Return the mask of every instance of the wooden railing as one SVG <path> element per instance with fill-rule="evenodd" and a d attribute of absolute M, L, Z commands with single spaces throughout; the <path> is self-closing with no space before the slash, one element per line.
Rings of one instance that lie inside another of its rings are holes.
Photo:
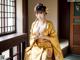
<path fill-rule="evenodd" d="M 16 56 L 17 56 L 17 60 L 23 60 L 24 58 L 24 51 L 27 44 L 28 46 L 28 42 L 26 41 L 28 41 L 27 34 L 23 33 L 18 34 L 20 33 L 16 33 L 14 34 L 3 36 L 0 37 L 0 55 L 2 55 L 2 51 L 3 52 L 7 50 L 10 50 L 9 55 L 10 53 L 10 57 L 5 60 L 14 60 L 13 57 Z M 16 46 L 17 46 L 17 52 L 14 56 L 13 53 L 13 47 Z"/>

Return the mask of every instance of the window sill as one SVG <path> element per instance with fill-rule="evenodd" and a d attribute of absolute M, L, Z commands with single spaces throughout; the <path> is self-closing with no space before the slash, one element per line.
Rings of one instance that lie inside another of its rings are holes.
<path fill-rule="evenodd" d="M 21 43 L 22 42 L 27 42 L 27 37 L 28 39 L 27 34 L 23 33 L 15 33 L 13 34 L 12 34 L 0 37 L 0 52 L 4 51 L 12 47 Z"/>

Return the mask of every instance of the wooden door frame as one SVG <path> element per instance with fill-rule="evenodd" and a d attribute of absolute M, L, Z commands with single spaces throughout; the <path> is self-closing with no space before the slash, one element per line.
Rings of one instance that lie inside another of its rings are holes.
<path fill-rule="evenodd" d="M 72 25 L 73 19 L 74 18 L 73 15 L 74 14 L 73 11 L 74 13 L 73 9 L 74 11 L 73 5 L 74 7 L 73 2 L 70 2 L 70 46 L 72 49 L 73 45 L 73 25 L 72 27 L 73 23 Z M 71 8 L 71 6 L 72 6 L 72 7 Z"/>
<path fill-rule="evenodd" d="M 29 28 L 28 23 L 28 0 L 22 0 L 22 4 L 23 12 L 23 33 L 26 33 L 27 37 L 27 41 L 22 43 L 25 43 L 21 46 L 23 46 L 22 49 L 24 49 L 28 46 L 29 46 L 29 38 L 28 34 L 29 36 L 28 30 L 28 26 Z M 22 53 L 23 57 L 22 55 L 22 59 L 24 59 L 24 53 L 26 52 Z M 26 50 L 24 50 L 24 51 L 25 51 Z"/>

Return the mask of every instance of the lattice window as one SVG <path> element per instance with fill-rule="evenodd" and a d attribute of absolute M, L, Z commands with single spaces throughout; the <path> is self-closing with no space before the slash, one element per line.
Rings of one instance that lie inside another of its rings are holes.
<path fill-rule="evenodd" d="M 2 35 L 11 33 L 16 32 L 16 0 L 0 0 L 0 37 Z"/>

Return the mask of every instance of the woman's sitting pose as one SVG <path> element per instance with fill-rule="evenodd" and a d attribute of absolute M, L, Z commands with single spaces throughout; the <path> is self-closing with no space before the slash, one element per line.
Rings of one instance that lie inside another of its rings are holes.
<path fill-rule="evenodd" d="M 59 43 L 56 32 L 55 31 L 55 30 L 51 21 L 46 19 L 47 12 L 46 11 L 46 5 L 45 7 L 42 3 L 38 3 L 35 7 L 34 10 L 36 18 L 36 19 L 32 24 L 30 32 L 30 46 L 25 49 L 25 55 L 24 60 L 63 60 L 63 56 Z"/>

